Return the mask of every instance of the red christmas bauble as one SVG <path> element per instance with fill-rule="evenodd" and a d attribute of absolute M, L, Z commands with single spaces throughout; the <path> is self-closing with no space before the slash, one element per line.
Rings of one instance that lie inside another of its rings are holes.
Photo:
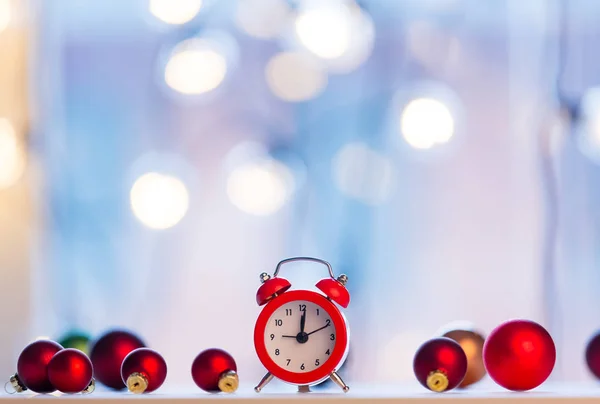
<path fill-rule="evenodd" d="M 57 352 L 48 364 L 48 377 L 53 386 L 59 391 L 65 393 L 78 393 L 83 391 L 91 384 L 93 373 L 92 363 L 85 353 L 77 349 L 69 348 Z"/>
<path fill-rule="evenodd" d="M 529 320 L 512 320 L 499 325 L 488 337 L 484 345 L 483 356 L 486 369 L 491 378 L 499 385 L 509 390 L 522 391 L 533 389 L 543 383 L 550 375 L 554 367 L 556 356 L 555 346 L 551 336 L 541 325 Z"/>
<path fill-rule="evenodd" d="M 137 394 L 152 392 L 159 388 L 163 383 L 166 378 L 167 372 L 167 365 L 163 357 L 157 352 L 148 348 L 140 348 L 133 351 L 127 355 L 122 364 L 121 371 L 122 380 L 127 386 L 130 391 Z"/>
<path fill-rule="evenodd" d="M 231 393 L 238 389 L 239 379 L 237 373 L 237 366 L 235 361 L 231 355 L 223 350 L 214 348 L 206 350 L 197 355 L 193 362 L 191 370 L 192 378 L 198 387 L 208 392 L 217 392 L 221 391 Z"/>
<path fill-rule="evenodd" d="M 26 346 L 19 356 L 17 363 L 17 376 L 19 381 L 25 388 L 37 393 L 50 393 L 56 390 L 50 381 L 48 377 L 47 367 L 53 356 L 64 348 L 59 344 L 50 340 L 38 340 Z"/>
<path fill-rule="evenodd" d="M 600 331 L 591 338 L 587 345 L 585 353 L 586 361 L 588 367 L 592 374 L 598 379 L 600 379 Z"/>
<path fill-rule="evenodd" d="M 442 337 L 432 339 L 424 343 L 416 352 L 413 363 L 413 369 L 416 377 L 423 386 L 433 391 L 442 392 L 456 388 L 463 380 L 467 371 L 467 358 L 463 350 L 459 344 L 450 338 Z"/>
<path fill-rule="evenodd" d="M 137 336 L 125 330 L 113 330 L 104 334 L 95 341 L 90 351 L 90 358 L 92 362 L 94 370 L 94 375 L 97 380 L 108 387 L 119 390 L 126 387 L 121 377 L 121 366 L 124 359 L 128 354 L 134 350 L 145 346 L 144 342 Z"/>

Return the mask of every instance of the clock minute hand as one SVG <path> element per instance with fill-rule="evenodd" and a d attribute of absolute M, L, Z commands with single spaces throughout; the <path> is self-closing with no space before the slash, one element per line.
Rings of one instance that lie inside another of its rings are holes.
<path fill-rule="evenodd" d="M 300 333 L 304 333 L 306 320 L 306 310 L 305 310 L 302 315 L 300 321 Z"/>
<path fill-rule="evenodd" d="M 322 327 L 307 334 L 307 335 L 311 335 L 326 328 L 330 326 L 330 323 Z"/>

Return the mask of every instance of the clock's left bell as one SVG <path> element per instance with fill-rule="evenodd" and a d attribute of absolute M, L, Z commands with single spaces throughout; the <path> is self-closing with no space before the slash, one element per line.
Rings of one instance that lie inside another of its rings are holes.
<path fill-rule="evenodd" d="M 272 278 L 266 273 L 262 273 L 260 277 L 262 285 L 259 288 L 256 294 L 256 300 L 259 306 L 261 306 L 267 303 L 272 299 L 277 296 L 282 294 L 286 291 L 291 287 L 291 283 L 285 278 L 277 277 Z"/>

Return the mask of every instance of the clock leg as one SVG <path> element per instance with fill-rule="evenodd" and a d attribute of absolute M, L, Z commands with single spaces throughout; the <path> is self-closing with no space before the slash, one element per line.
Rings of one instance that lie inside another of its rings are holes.
<path fill-rule="evenodd" d="M 347 386 L 343 380 L 335 370 L 331 373 L 330 377 L 333 382 L 335 382 L 346 394 L 349 390 L 349 387 Z"/>
<path fill-rule="evenodd" d="M 267 384 L 271 382 L 271 381 L 274 377 L 269 371 L 262 379 L 258 385 L 254 388 L 255 392 L 259 393 Z"/>
<path fill-rule="evenodd" d="M 309 393 L 311 392 L 310 387 L 309 385 L 302 385 L 298 386 L 298 392 L 301 393 Z"/>

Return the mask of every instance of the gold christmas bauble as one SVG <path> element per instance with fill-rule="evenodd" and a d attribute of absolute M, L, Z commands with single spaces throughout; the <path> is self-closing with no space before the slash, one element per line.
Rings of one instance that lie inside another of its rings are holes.
<path fill-rule="evenodd" d="M 454 330 L 448 331 L 442 336 L 455 340 L 463 349 L 467 357 L 468 362 L 466 375 L 459 387 L 460 388 L 465 388 L 481 380 L 486 374 L 486 372 L 483 360 L 483 349 L 485 338 L 480 334 L 472 330 L 456 329 Z"/>

